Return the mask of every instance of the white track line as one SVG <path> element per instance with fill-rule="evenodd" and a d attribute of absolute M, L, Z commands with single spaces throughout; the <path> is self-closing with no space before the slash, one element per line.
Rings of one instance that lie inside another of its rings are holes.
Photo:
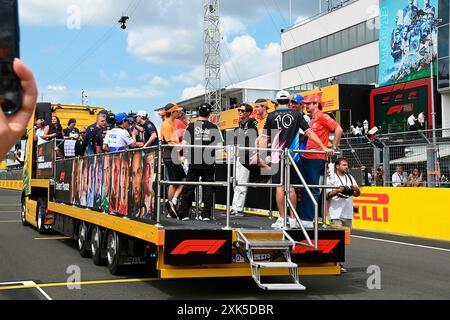
<path fill-rule="evenodd" d="M 29 281 L 29 282 L 23 284 L 26 285 L 37 285 L 37 287 L 36 287 L 47 300 L 53 300 L 47 293 L 34 282 L 33 281 Z"/>
<path fill-rule="evenodd" d="M 0 286 L 20 285 L 25 285 L 23 286 L 32 285 L 36 285 L 36 289 L 48 300 L 53 300 L 48 294 L 33 281 L 19 281 L 21 282 L 16 282 L 0 283 Z"/>
<path fill-rule="evenodd" d="M 402 245 L 416 247 L 441 251 L 450 252 L 450 249 L 446 249 L 442 248 L 427 246 L 414 244 L 402 242 L 388 240 L 382 239 L 359 236 L 357 236 L 353 235 L 350 237 L 355 238 L 383 242 L 389 243 Z"/>

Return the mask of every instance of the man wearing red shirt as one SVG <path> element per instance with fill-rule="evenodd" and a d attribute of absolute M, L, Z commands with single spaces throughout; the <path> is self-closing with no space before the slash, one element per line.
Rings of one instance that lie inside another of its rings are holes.
<path fill-rule="evenodd" d="M 337 149 L 343 133 L 341 126 L 329 116 L 322 112 L 323 104 L 320 96 L 314 94 L 307 97 L 304 101 L 307 111 L 311 117 L 310 126 L 324 145 L 328 145 L 329 141 L 330 132 L 334 132 L 333 149 Z M 308 185 L 319 185 L 320 177 L 323 173 L 327 157 L 325 154 L 303 154 L 300 163 L 300 170 Z M 308 195 L 305 188 L 302 188 L 301 195 L 301 201 L 300 205 L 301 219 L 306 222 L 311 220 L 311 226 L 314 219 L 314 206 L 312 201 Z M 313 150 L 322 151 L 322 148 L 309 138 L 307 145 L 306 150 Z M 318 201 L 320 194 L 320 189 L 312 187 L 311 191 L 316 201 Z"/>

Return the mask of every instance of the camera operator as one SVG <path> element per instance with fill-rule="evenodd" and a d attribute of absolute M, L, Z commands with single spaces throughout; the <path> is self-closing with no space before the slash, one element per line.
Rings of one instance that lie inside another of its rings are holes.
<path fill-rule="evenodd" d="M 360 197 L 360 190 L 355 180 L 348 172 L 348 160 L 345 158 L 340 158 L 335 163 L 335 174 L 328 179 L 327 185 L 331 187 L 340 187 L 336 189 L 327 189 L 327 198 L 329 201 L 329 215 L 332 224 L 351 228 L 354 211 L 353 201 L 353 197 Z"/>
<path fill-rule="evenodd" d="M 348 172 L 348 160 L 345 158 L 340 158 L 335 163 L 335 173 L 328 179 L 327 186 L 335 188 L 331 189 L 327 189 L 327 198 L 329 201 L 328 205 L 329 211 L 329 217 L 331 224 L 342 227 L 352 228 L 352 222 L 354 213 L 357 212 L 353 204 L 353 197 L 359 197 L 361 193 L 359 188 L 355 180 Z M 345 273 L 347 272 L 341 262 L 341 273 Z"/>

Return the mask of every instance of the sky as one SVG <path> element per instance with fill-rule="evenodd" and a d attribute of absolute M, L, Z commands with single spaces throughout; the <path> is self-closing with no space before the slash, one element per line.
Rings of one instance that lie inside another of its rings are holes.
<path fill-rule="evenodd" d="M 84 89 L 88 105 L 104 107 L 116 113 L 145 110 L 155 119 L 154 109 L 172 102 L 176 102 L 204 93 L 203 48 L 203 0 L 19 0 L 19 8 L 21 35 L 21 58 L 33 71 L 39 86 L 39 101 L 80 105 Z M 222 43 L 222 82 L 224 86 L 268 73 L 281 71 L 280 29 L 290 26 L 289 0 L 221 0 L 220 10 Z M 319 13 L 319 0 L 292 0 L 292 23 Z M 118 20 L 123 15 L 129 16 L 126 30 L 121 30 Z"/>

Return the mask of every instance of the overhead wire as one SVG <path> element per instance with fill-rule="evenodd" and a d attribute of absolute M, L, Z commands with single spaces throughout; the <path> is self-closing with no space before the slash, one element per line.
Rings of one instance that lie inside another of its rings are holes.
<path fill-rule="evenodd" d="M 274 3 L 285 25 L 289 25 L 288 24 L 283 14 L 282 13 L 280 8 L 276 0 L 272 0 Z M 312 79 L 315 79 L 315 77 L 309 65 L 309 63 L 307 63 L 303 65 L 308 69 L 308 70 L 312 77 Z M 293 32 L 289 32 L 291 38 L 295 46 L 297 47 L 299 42 L 294 38 Z M 298 71 L 298 67 L 294 68 Z M 303 80 L 302 78 L 302 82 L 304 82 Z"/>
<path fill-rule="evenodd" d="M 263 2 L 267 15 L 269 16 L 272 23 L 277 32 L 279 31 L 278 27 L 273 17 L 270 12 L 270 11 L 266 2 L 266 0 L 263 0 Z M 299 68 L 295 68 L 296 72 L 302 83 L 304 83 L 305 82 L 298 69 Z M 280 37 L 281 43 L 283 47 L 287 48 L 287 47 L 282 37 Z"/>
<path fill-rule="evenodd" d="M 55 77 L 55 82 L 61 82 L 67 79 L 76 69 L 76 68 L 80 66 L 99 49 L 113 36 L 116 26 L 114 25 L 103 33 L 101 37 L 97 39 L 95 43 L 88 48 L 80 57 L 71 64 L 56 78 Z M 132 15 L 136 11 L 140 4 L 142 0 L 131 0 L 129 4 L 125 10 L 125 14 Z"/>

